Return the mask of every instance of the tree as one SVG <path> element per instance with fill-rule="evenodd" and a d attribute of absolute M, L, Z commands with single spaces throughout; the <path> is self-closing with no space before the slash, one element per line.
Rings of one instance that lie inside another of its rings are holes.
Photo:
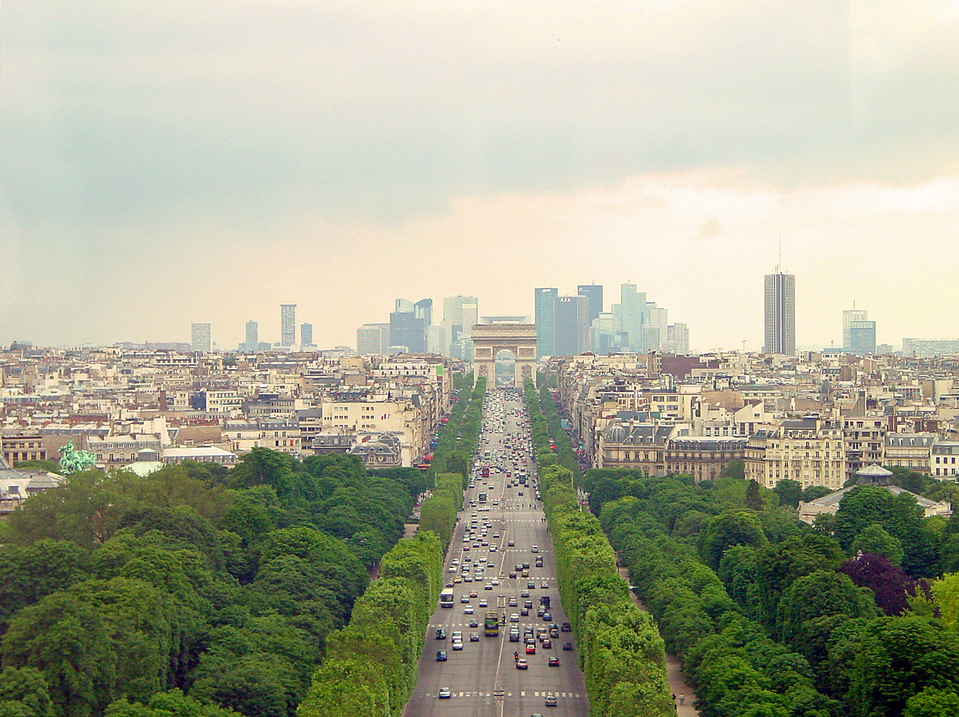
<path fill-rule="evenodd" d="M 18 669 L 8 666 L 0 674 L 0 714 L 4 717 L 54 717 L 53 705 L 45 679 L 39 670 L 28 667 Z"/>
<path fill-rule="evenodd" d="M 902 565 L 903 553 L 902 542 L 888 533 L 881 525 L 874 523 L 862 529 L 853 541 L 851 548 L 852 554 L 861 553 L 879 554 L 884 556 L 894 565 Z"/>
<path fill-rule="evenodd" d="M 44 597 L 87 577 L 88 554 L 73 542 L 43 539 L 22 547 L 10 546 L 0 550 L 0 619 L 6 620 L 22 607 L 35 603 Z"/>
<path fill-rule="evenodd" d="M 902 570 L 893 564 L 883 555 L 872 553 L 863 553 L 850 560 L 845 561 L 839 568 L 840 572 L 848 576 L 857 586 L 869 588 L 874 596 L 878 607 L 887 615 L 902 615 L 908 608 L 907 596 L 915 590 L 915 584 Z"/>
<path fill-rule="evenodd" d="M 766 544 L 767 540 L 763 532 L 759 521 L 755 514 L 743 511 L 737 511 L 718 515 L 710 519 L 702 536 L 701 552 L 709 565 L 715 569 L 719 567 L 724 551 L 728 548 L 735 545 L 743 545 L 753 547 L 760 547 Z"/>
<path fill-rule="evenodd" d="M 96 609 L 75 595 L 58 591 L 46 597 L 37 604 L 25 608 L 15 617 L 3 638 L 2 646 L 3 666 L 16 668 L 33 667 L 41 672 L 48 686 L 50 696 L 59 714 L 68 717 L 91 717 L 100 713 L 112 699 L 116 675 L 117 657 L 106 625 Z"/>
<path fill-rule="evenodd" d="M 907 702 L 903 717 L 955 717 L 959 712 L 959 695 L 954 691 L 946 691 L 927 686 L 920 692 L 909 698 Z"/>
<path fill-rule="evenodd" d="M 808 634 L 807 624 L 815 619 L 836 614 L 846 615 L 852 618 L 871 618 L 879 615 L 872 593 L 868 588 L 857 587 L 847 576 L 830 570 L 821 570 L 797 579 L 783 593 L 778 605 L 777 618 L 777 635 L 794 650 L 802 650 Z"/>
<path fill-rule="evenodd" d="M 949 692 L 959 692 L 959 637 L 937 621 L 919 617 L 907 616 L 878 618 L 867 626 L 853 666 L 850 683 L 850 701 L 855 717 L 881 717 L 903 713 L 910 698 L 931 686 Z"/>
<path fill-rule="evenodd" d="M 764 504 L 760 496 L 760 486 L 756 481 L 751 479 L 748 483 L 746 493 L 746 507 L 751 510 L 759 511 L 763 510 Z"/>
<path fill-rule="evenodd" d="M 791 479 L 782 479 L 771 489 L 779 496 L 781 505 L 797 508 L 802 497 L 802 487 L 799 482 Z"/>

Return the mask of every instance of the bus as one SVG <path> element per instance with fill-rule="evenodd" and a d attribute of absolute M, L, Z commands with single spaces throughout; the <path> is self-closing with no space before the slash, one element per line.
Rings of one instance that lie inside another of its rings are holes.
<path fill-rule="evenodd" d="M 454 592 L 450 589 L 446 589 L 441 592 L 440 599 L 440 607 L 445 608 L 452 608 L 454 605 Z"/>
<path fill-rule="evenodd" d="M 478 499 L 479 503 L 486 503 L 487 501 L 487 493 L 481 491 L 478 495 Z"/>
<path fill-rule="evenodd" d="M 484 466 L 481 470 L 481 477 L 488 478 L 490 474 L 490 470 L 488 466 Z"/>
<path fill-rule="evenodd" d="M 500 620 L 500 613 L 496 610 L 486 610 L 484 618 L 484 635 L 487 637 L 491 637 L 498 636 Z"/>

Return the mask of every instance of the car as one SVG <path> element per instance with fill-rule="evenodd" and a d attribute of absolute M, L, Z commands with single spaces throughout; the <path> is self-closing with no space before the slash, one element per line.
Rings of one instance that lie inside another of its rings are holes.
<path fill-rule="evenodd" d="M 470 642 L 477 642 L 481 639 L 480 638 L 479 634 L 475 632 L 471 632 L 469 638 Z"/>
<path fill-rule="evenodd" d="M 541 589 L 547 589 L 550 587 L 549 586 L 548 582 L 544 581 L 540 584 Z"/>
<path fill-rule="evenodd" d="M 557 706 L 557 699 L 555 695 L 546 695 L 545 706 Z"/>
<path fill-rule="evenodd" d="M 494 532 L 493 535 L 494 538 L 500 538 L 500 534 L 498 532 Z"/>
<path fill-rule="evenodd" d="M 508 599 L 508 606 L 511 607 L 516 607 L 518 606 L 518 602 L 517 597 L 513 596 Z"/>
<path fill-rule="evenodd" d="M 478 627 L 478 620 L 474 619 L 470 619 L 469 623 L 469 627 L 474 628 Z"/>
<path fill-rule="evenodd" d="M 480 599 L 478 605 L 482 608 L 488 607 L 488 600 L 484 599 Z"/>
<path fill-rule="evenodd" d="M 491 585 L 497 586 L 499 585 L 499 581 L 497 578 L 493 578 L 491 582 L 493 584 Z M 492 564 L 489 566 L 493 567 Z"/>
<path fill-rule="evenodd" d="M 509 548 L 510 547 L 514 547 L 515 545 L 515 541 L 513 540 L 508 540 L 507 544 Z"/>
<path fill-rule="evenodd" d="M 529 608 L 522 608 L 521 611 L 521 615 L 525 617 L 529 616 L 530 612 Z"/>
<path fill-rule="evenodd" d="M 569 651 L 573 650 L 573 646 L 571 642 L 567 641 L 563 643 L 563 645 L 562 649 L 565 651 Z"/>
<path fill-rule="evenodd" d="M 560 666 L 560 659 L 557 657 L 550 657 L 548 661 L 548 666 L 552 667 L 556 666 Z"/>
<path fill-rule="evenodd" d="M 539 547 L 536 545 L 532 545 L 531 548 L 531 552 L 534 553 L 538 553 L 539 551 Z"/>
<path fill-rule="evenodd" d="M 457 570 L 456 566 L 451 565 L 448 569 L 447 573 L 455 573 L 458 571 Z"/>
<path fill-rule="evenodd" d="M 535 644 L 527 644 L 525 650 L 527 654 L 535 654 L 536 652 L 536 648 Z"/>
<path fill-rule="evenodd" d="M 493 588 L 493 587 L 492 583 L 488 583 L 484 585 L 484 589 L 487 590 L 492 590 Z"/>
<path fill-rule="evenodd" d="M 469 594 L 469 598 L 474 598 L 478 597 L 478 593 L 475 591 L 471 591 Z"/>
<path fill-rule="evenodd" d="M 458 641 L 462 641 L 463 634 L 462 631 L 456 630 L 451 633 L 451 640 L 455 641 L 460 640 Z"/>
<path fill-rule="evenodd" d="M 552 618 L 551 613 L 547 612 L 543 614 L 542 618 L 544 622 L 552 622 Z"/>
<path fill-rule="evenodd" d="M 454 582 L 452 581 L 448 581 L 445 585 L 445 587 L 450 588 L 454 587 Z"/>
<path fill-rule="evenodd" d="M 438 696 L 439 699 L 450 699 L 452 696 L 451 688 L 445 687 L 439 689 Z"/>
<path fill-rule="evenodd" d="M 460 584 L 463 582 L 463 578 L 457 576 L 453 581 L 454 584 Z"/>
<path fill-rule="evenodd" d="M 447 651 L 441 649 L 436 652 L 436 658 L 435 658 L 437 662 L 447 661 L 448 659 Z"/>
<path fill-rule="evenodd" d="M 561 628 L 560 628 L 562 632 L 570 632 L 571 630 L 571 625 L 568 621 L 564 621 L 561 626 Z"/>
<path fill-rule="evenodd" d="M 527 589 L 532 590 L 536 588 L 536 585 L 534 581 L 528 581 L 527 584 Z"/>
<path fill-rule="evenodd" d="M 552 644 L 550 639 L 546 638 L 547 639 L 543 639 L 541 645 L 543 649 L 550 649 L 552 648 Z"/>
<path fill-rule="evenodd" d="M 512 613 L 510 616 L 509 621 L 513 623 L 517 623 L 519 622 L 519 618 L 520 616 L 516 613 Z"/>
<path fill-rule="evenodd" d="M 435 631 L 435 639 L 440 640 L 445 640 L 447 637 L 446 629 L 442 628 L 437 628 Z"/>
<path fill-rule="evenodd" d="M 520 637 L 518 632 L 512 632 L 512 630 L 509 634 L 509 641 L 512 642 L 518 642 L 520 641 Z"/>
<path fill-rule="evenodd" d="M 525 598 L 529 598 L 530 594 L 529 590 L 522 590 L 520 594 L 521 597 Z"/>
<path fill-rule="evenodd" d="M 470 615 L 474 614 L 474 609 L 472 605 L 467 605 L 464 609 L 464 614 Z"/>
<path fill-rule="evenodd" d="M 526 659 L 520 658 L 515 662 L 516 669 L 523 670 L 528 670 L 529 664 Z"/>
<path fill-rule="evenodd" d="M 517 577 L 517 573 L 514 571 L 510 571 L 508 575 L 509 575 L 509 578 L 514 579 Z"/>
<path fill-rule="evenodd" d="M 462 640 L 455 640 L 451 642 L 452 650 L 456 651 L 460 651 L 464 649 L 464 646 Z"/>

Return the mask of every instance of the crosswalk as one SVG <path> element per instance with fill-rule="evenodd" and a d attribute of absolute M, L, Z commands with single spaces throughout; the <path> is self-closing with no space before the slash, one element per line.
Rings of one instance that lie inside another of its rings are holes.
<path fill-rule="evenodd" d="M 559 698 L 574 699 L 580 699 L 581 693 L 563 692 L 544 692 L 536 691 L 530 692 L 522 691 L 517 693 L 511 692 L 505 692 L 505 698 L 516 697 L 522 698 L 529 697 L 535 697 L 544 698 L 549 695 Z M 455 691 L 451 693 L 453 697 L 470 698 L 489 698 L 494 696 L 493 692 L 469 691 L 465 691 L 457 692 Z M 423 696 L 428 699 L 434 696 L 431 692 L 424 692 Z"/>

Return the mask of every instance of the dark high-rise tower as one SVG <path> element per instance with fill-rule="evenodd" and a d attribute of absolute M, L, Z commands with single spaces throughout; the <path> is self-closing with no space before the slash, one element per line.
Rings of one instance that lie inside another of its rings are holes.
<path fill-rule="evenodd" d="M 587 350 L 589 346 L 589 301 L 588 297 L 580 295 L 557 297 L 555 301 L 554 330 L 554 354 L 572 356 Z"/>
<path fill-rule="evenodd" d="M 590 324 L 602 313 L 604 304 L 603 297 L 603 285 L 579 285 L 577 288 L 577 295 L 587 297 L 588 301 L 588 321 Z"/>
<path fill-rule="evenodd" d="M 764 287 L 764 341 L 763 352 L 782 354 L 789 356 L 795 355 L 795 275 L 783 273 L 777 264 L 774 273 L 765 276 Z"/>

